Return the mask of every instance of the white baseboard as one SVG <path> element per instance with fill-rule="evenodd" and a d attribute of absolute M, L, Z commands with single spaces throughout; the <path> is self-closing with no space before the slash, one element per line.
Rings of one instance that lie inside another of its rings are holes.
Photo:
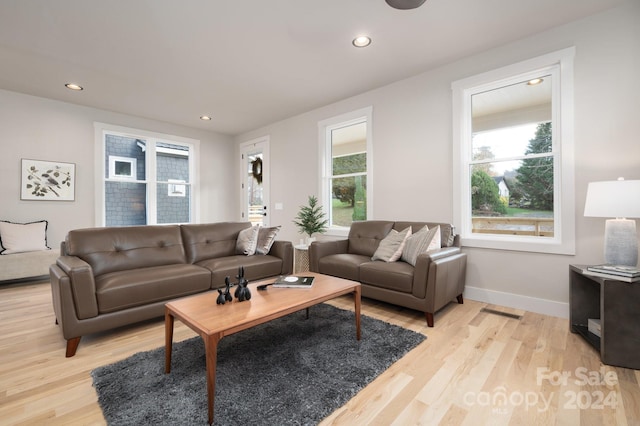
<path fill-rule="evenodd" d="M 466 285 L 464 293 L 464 298 L 481 302 L 534 312 L 562 318 L 569 318 L 569 304 L 565 303 L 515 294 L 467 286 Z"/>

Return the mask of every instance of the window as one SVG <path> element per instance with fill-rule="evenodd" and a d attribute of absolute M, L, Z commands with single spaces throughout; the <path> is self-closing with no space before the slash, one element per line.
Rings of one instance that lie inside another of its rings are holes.
<path fill-rule="evenodd" d="M 359 110 L 319 122 L 319 130 L 321 169 L 322 174 L 321 179 L 320 198 L 330 223 L 329 232 L 335 234 L 346 234 L 352 222 L 358 220 L 365 220 L 372 217 L 372 202 L 371 198 L 372 188 L 371 173 L 372 167 L 371 142 L 371 123 L 372 107 Z"/>
<path fill-rule="evenodd" d="M 454 145 L 454 222 L 465 246 L 571 254 L 575 251 L 574 233 L 573 96 L 573 61 L 574 49 L 570 48 L 453 83 Z"/>
<path fill-rule="evenodd" d="M 109 178 L 114 179 L 135 179 L 137 172 L 136 173 L 137 159 L 135 158 L 126 158 L 113 155 L 109 155 Z"/>
<path fill-rule="evenodd" d="M 197 199 L 194 184 L 196 173 L 195 163 L 200 141 L 95 123 L 97 163 L 99 172 L 96 185 L 97 191 L 97 214 L 96 223 L 103 226 L 123 226 L 153 224 L 186 223 L 194 222 L 194 206 Z"/>

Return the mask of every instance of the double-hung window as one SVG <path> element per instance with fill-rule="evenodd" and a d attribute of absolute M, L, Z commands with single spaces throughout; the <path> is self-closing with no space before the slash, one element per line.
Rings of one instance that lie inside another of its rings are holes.
<path fill-rule="evenodd" d="M 454 222 L 460 235 L 464 246 L 570 254 L 575 250 L 574 232 L 573 95 L 573 61 L 574 49 L 570 48 L 459 81 L 453 83 L 454 151 Z"/>
<path fill-rule="evenodd" d="M 320 200 L 330 222 L 329 233 L 336 234 L 346 234 L 353 221 L 370 219 L 372 215 L 372 185 L 371 124 L 372 108 L 368 107 L 319 122 L 320 165 L 321 177 Z"/>
<path fill-rule="evenodd" d="M 157 224 L 190 223 L 198 221 L 195 217 L 197 194 L 194 184 L 196 180 L 196 159 L 198 155 L 199 141 L 191 139 L 96 123 L 96 168 L 97 172 L 96 187 L 96 223 L 100 226 L 123 226 Z"/>

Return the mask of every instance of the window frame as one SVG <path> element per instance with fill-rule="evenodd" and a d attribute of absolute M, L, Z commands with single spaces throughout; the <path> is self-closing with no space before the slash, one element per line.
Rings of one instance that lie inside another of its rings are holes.
<path fill-rule="evenodd" d="M 330 181 L 334 178 L 332 174 L 332 144 L 331 131 L 335 129 L 364 122 L 366 122 L 366 173 L 356 173 L 361 176 L 365 175 L 367 184 L 366 197 L 367 220 L 371 220 L 373 217 L 373 165 L 372 114 L 373 110 L 372 106 L 363 108 L 326 119 L 318 122 L 319 158 L 320 183 L 319 190 L 319 200 L 326 216 L 330 222 L 326 234 L 332 236 L 347 236 L 349 231 L 350 227 L 331 225 L 331 212 L 332 198 Z M 348 174 L 339 176 L 344 178 L 352 175 Z"/>
<path fill-rule="evenodd" d="M 496 249 L 574 255 L 575 251 L 574 138 L 573 62 L 576 48 L 571 47 L 453 82 L 453 200 L 454 222 L 463 246 Z M 552 74 L 552 124 L 554 167 L 554 237 L 521 236 L 471 233 L 471 205 L 470 166 L 473 162 L 472 155 L 472 140 L 471 97 L 475 94 L 520 82 L 542 74 Z"/>
<path fill-rule="evenodd" d="M 94 122 L 94 132 L 95 148 L 94 163 L 95 177 L 94 181 L 95 199 L 95 226 L 106 227 L 105 206 L 105 183 L 109 181 L 145 183 L 146 187 L 146 196 L 147 212 L 146 221 L 148 225 L 157 225 L 157 188 L 159 184 L 175 185 L 175 182 L 161 181 L 157 180 L 156 166 L 157 152 L 168 152 L 167 148 L 157 147 L 157 144 L 173 144 L 187 146 L 189 150 L 189 182 L 178 184 L 191 187 L 190 193 L 191 197 L 189 204 L 190 223 L 199 223 L 200 213 L 199 170 L 198 166 L 200 155 L 200 140 L 137 129 L 97 122 Z M 106 134 L 122 136 L 135 139 L 145 140 L 147 153 L 145 157 L 147 175 L 144 180 L 137 180 L 134 176 L 129 179 L 106 177 L 105 163 Z M 168 225 L 171 223 L 163 223 L 160 225 Z"/>

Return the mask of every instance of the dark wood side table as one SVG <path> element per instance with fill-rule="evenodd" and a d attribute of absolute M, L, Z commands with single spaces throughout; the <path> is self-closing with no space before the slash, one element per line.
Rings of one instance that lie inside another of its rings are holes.
<path fill-rule="evenodd" d="M 584 274 L 588 265 L 570 265 L 570 330 L 581 335 L 600 352 L 601 360 L 604 364 L 634 369 L 640 369 L 640 282 L 632 283 Z M 588 318 L 599 318 L 601 322 L 601 338 L 588 331 Z"/>

